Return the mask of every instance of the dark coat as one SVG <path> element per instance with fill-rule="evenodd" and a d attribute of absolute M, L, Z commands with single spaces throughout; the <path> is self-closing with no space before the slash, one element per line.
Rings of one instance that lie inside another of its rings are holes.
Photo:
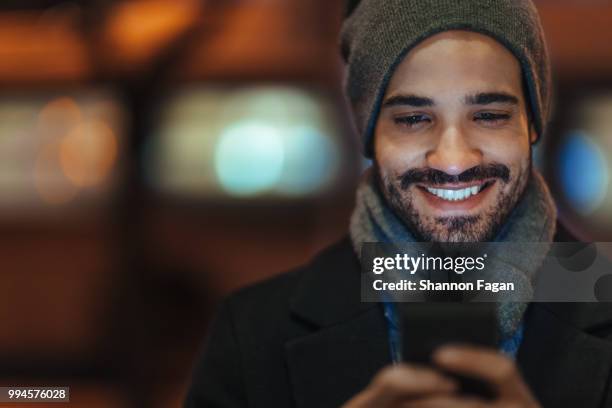
<path fill-rule="evenodd" d="M 211 328 L 204 352 L 195 369 L 193 381 L 185 403 L 185 408 L 222 407 L 256 407 L 261 408 L 284 407 L 338 407 L 366 387 L 376 372 L 390 363 L 387 327 L 380 304 L 360 302 L 359 263 L 347 238 L 318 255 L 309 265 L 237 292 L 224 301 Z M 544 407 L 612 407 L 611 383 L 612 353 L 612 305 L 605 303 L 532 303 L 525 316 L 525 335 L 517 357 L 518 365 L 527 383 Z"/>

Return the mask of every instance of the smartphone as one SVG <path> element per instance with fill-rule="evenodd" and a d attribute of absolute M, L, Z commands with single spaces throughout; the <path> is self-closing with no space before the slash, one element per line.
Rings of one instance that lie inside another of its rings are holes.
<path fill-rule="evenodd" d="M 426 302 L 425 302 L 397 303 L 400 314 L 402 349 L 403 360 L 409 363 L 424 365 L 433 365 L 432 360 L 433 352 L 441 346 L 449 344 L 461 344 L 485 347 L 496 349 L 498 343 L 496 310 L 493 303 Z M 454 378 L 459 382 L 462 394 L 475 395 L 485 399 L 492 399 L 496 396 L 492 387 L 487 383 L 479 379 L 448 373 L 444 373 Z"/>

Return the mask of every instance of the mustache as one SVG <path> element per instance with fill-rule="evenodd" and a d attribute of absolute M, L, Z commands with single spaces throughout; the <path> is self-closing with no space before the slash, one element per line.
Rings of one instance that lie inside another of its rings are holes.
<path fill-rule="evenodd" d="M 491 164 L 476 166 L 465 171 L 458 175 L 450 175 L 440 170 L 429 168 L 415 168 L 407 171 L 398 177 L 401 189 L 406 191 L 412 184 L 419 183 L 425 183 L 433 185 L 437 185 L 451 183 L 465 183 L 475 181 L 481 181 L 486 179 L 497 178 L 502 180 L 507 183 L 510 179 L 510 170 L 507 166 L 497 163 L 491 163 Z"/>

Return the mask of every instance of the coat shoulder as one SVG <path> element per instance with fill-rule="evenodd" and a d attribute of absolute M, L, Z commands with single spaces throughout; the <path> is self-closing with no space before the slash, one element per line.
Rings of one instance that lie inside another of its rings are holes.
<path fill-rule="evenodd" d="M 308 263 L 273 277 L 247 286 L 232 293 L 224 300 L 237 322 L 237 326 L 243 325 L 248 326 L 265 326 L 274 320 L 276 324 L 280 323 L 279 319 L 288 321 L 291 310 L 291 304 L 294 297 L 304 283 L 319 279 L 323 275 L 327 275 L 343 265 L 353 256 L 350 240 L 347 236 L 341 240 L 325 248 L 313 257 Z"/>
<path fill-rule="evenodd" d="M 235 291 L 228 295 L 226 301 L 234 305 L 256 305 L 260 308 L 267 303 L 273 303 L 277 304 L 289 302 L 290 296 L 297 287 L 302 279 L 308 279 L 313 275 L 317 275 L 323 273 L 340 265 L 345 257 L 352 255 L 349 238 L 343 238 L 343 239 L 325 248 L 315 255 L 310 261 L 305 264 L 284 272 L 272 277 L 246 286 Z"/>
<path fill-rule="evenodd" d="M 309 334 L 312 328 L 307 322 L 296 317 L 292 310 L 292 300 L 300 291 L 300 287 L 314 276 L 330 270 L 339 243 L 324 250 L 316 256 L 308 264 L 240 289 L 226 297 L 219 307 L 217 327 L 213 326 L 191 388 L 190 398 L 191 404 L 185 407 L 218 406 L 208 402 L 234 400 L 236 395 L 243 397 L 234 405 L 217 405 L 221 406 L 245 406 L 244 400 L 249 400 L 249 406 L 267 407 L 274 406 L 292 406 L 291 385 L 286 366 L 286 346 L 290 340 Z M 314 298 L 325 297 L 317 293 L 313 293 Z M 220 334 L 214 335 L 219 331 L 218 327 L 225 328 Z M 276 390 L 273 394 L 268 390 Z"/>

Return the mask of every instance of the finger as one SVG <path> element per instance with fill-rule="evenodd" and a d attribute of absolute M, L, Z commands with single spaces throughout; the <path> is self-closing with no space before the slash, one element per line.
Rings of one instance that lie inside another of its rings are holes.
<path fill-rule="evenodd" d="M 433 358 L 436 364 L 440 367 L 451 372 L 458 373 L 485 380 L 490 383 L 498 389 L 502 397 L 509 394 L 516 395 L 517 392 L 524 393 L 526 389 L 515 363 L 512 360 L 498 352 L 493 350 L 468 346 L 447 346 L 437 350 L 434 354 Z"/>
<path fill-rule="evenodd" d="M 417 401 L 408 402 L 402 405 L 402 408 L 486 408 L 490 406 L 483 401 L 475 398 L 446 396 L 437 396 L 432 398 L 421 399 Z"/>
<path fill-rule="evenodd" d="M 376 376 L 366 391 L 367 400 L 373 401 L 379 406 L 407 398 L 420 397 L 437 393 L 451 393 L 457 390 L 457 385 L 454 381 L 431 369 L 423 367 L 410 366 L 402 364 L 398 364 L 384 369 Z"/>

